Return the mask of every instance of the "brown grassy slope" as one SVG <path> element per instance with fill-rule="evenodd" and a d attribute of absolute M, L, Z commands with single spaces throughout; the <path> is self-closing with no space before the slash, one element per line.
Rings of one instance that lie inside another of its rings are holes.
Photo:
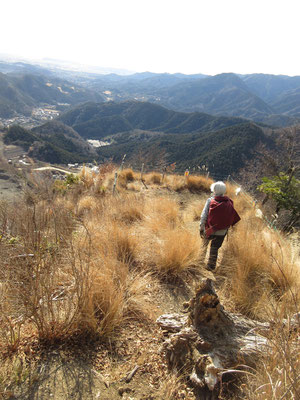
<path fill-rule="evenodd" d="M 15 361 L 24 350 L 24 342 L 28 344 L 28 336 L 36 343 L 37 349 L 48 348 L 56 343 L 69 343 L 69 339 L 75 337 L 77 342 L 89 337 L 132 349 L 127 357 L 121 350 L 118 356 L 110 349 L 107 354 L 113 365 L 105 358 L 93 366 L 110 381 L 114 375 L 118 381 L 135 363 L 140 366 L 135 379 L 141 383 L 141 393 L 146 390 L 142 383 L 144 378 L 153 385 L 149 393 L 157 399 L 169 392 L 170 398 L 193 398 L 184 384 L 182 394 L 170 390 L 168 373 L 159 349 L 161 334 L 155 326 L 155 318 L 164 311 L 180 308 L 181 301 L 188 299 L 201 276 L 205 276 L 203 247 L 198 232 L 199 219 L 211 182 L 202 177 L 167 176 L 160 182 L 150 174 L 144 176 L 148 189 L 139 181 L 139 175 L 127 169 L 121 173 L 115 195 L 111 195 L 115 173 L 110 167 L 96 175 L 85 168 L 79 182 L 69 186 L 57 185 L 56 191 L 31 195 L 14 206 L 2 203 L 0 210 L 1 239 L 0 243 L 1 259 L 1 346 L 5 362 L 2 371 L 2 392 L 9 387 L 20 387 L 22 380 L 28 384 L 27 370 L 21 370 L 22 379 L 17 379 L 15 362 L 8 362 L 7 355 L 15 351 Z M 299 261 L 288 240 L 276 232 L 271 231 L 255 213 L 252 202 L 244 196 L 234 197 L 234 187 L 228 184 L 228 193 L 234 199 L 236 207 L 242 218 L 221 249 L 220 260 L 215 276 L 217 287 L 222 300 L 228 308 L 262 320 L 273 320 L 274 315 L 288 317 L 299 309 Z M 273 346 L 273 353 L 265 361 L 279 359 L 278 346 Z M 261 382 L 254 378 L 247 387 L 260 387 Z M 13 380 L 7 381 L 7 369 L 12 369 Z M 137 331 L 141 336 L 139 349 L 135 342 Z M 290 361 L 286 360 L 281 368 L 288 368 Z M 116 359 L 127 360 L 125 367 Z M 113 399 L 116 392 L 112 391 L 107 397 Z M 282 336 L 277 338 L 282 345 Z"/>

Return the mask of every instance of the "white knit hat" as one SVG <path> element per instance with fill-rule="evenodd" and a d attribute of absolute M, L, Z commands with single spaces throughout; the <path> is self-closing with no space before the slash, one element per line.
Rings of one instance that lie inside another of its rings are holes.
<path fill-rule="evenodd" d="M 223 195 L 224 195 L 226 191 L 226 186 L 224 182 L 220 181 L 214 183 L 210 186 L 211 192 L 218 196 Z"/>

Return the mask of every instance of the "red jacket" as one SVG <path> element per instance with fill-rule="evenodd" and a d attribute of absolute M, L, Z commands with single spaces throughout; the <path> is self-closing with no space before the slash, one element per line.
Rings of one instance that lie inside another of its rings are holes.
<path fill-rule="evenodd" d="M 211 200 L 209 208 L 209 212 L 205 228 L 206 228 L 206 235 L 207 237 L 211 235 L 216 231 L 226 229 L 235 224 L 240 220 L 240 218 L 233 205 L 233 201 L 229 197 L 225 196 L 215 196 L 215 198 Z"/>

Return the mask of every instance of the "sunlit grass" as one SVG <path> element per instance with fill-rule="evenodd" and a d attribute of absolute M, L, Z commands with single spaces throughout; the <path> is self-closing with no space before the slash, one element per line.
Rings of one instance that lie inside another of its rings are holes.
<path fill-rule="evenodd" d="M 11 353 L 16 352 L 26 329 L 33 336 L 46 343 L 54 343 L 74 335 L 95 335 L 112 339 L 129 320 L 148 321 L 156 311 L 156 293 L 162 290 L 162 282 L 190 279 L 203 269 L 203 246 L 199 236 L 199 219 L 212 182 L 207 177 L 166 175 L 163 182 L 159 173 L 145 174 L 147 190 L 140 179 L 140 174 L 128 169 L 121 171 L 116 192 L 112 193 L 116 168 L 111 166 L 99 175 L 85 168 L 80 175 L 80 183 L 63 191 L 53 194 L 48 198 L 32 194 L 15 206 L 0 202 L 0 345 Z M 300 365 L 293 346 L 293 335 L 281 328 L 284 317 L 288 320 L 299 310 L 300 279 L 299 274 L 299 249 L 291 245 L 290 241 L 279 233 L 268 228 L 262 219 L 256 217 L 253 201 L 249 195 L 235 195 L 235 186 L 228 184 L 227 191 L 242 219 L 229 234 L 220 251 L 218 266 L 215 274 L 217 291 L 223 303 L 231 310 L 264 321 L 275 322 L 268 352 L 243 390 L 248 399 L 280 398 L 286 393 L 292 398 L 291 392 L 297 394 L 298 386 L 294 371 Z M 166 398 L 174 396 L 173 385 L 160 386 Z M 177 388 L 181 382 L 174 380 Z"/>

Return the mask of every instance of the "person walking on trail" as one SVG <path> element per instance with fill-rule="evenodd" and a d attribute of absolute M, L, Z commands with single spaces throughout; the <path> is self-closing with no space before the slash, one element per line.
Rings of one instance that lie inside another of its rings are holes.
<path fill-rule="evenodd" d="M 206 269 L 213 271 L 216 267 L 216 264 L 218 255 L 218 251 L 222 244 L 230 226 L 234 225 L 241 219 L 234 208 L 233 202 L 229 197 L 225 196 L 226 190 L 225 182 L 219 181 L 211 185 L 212 196 L 207 200 L 202 212 L 200 220 L 200 235 L 204 240 L 204 244 L 206 247 L 211 242 L 209 258 Z"/>

